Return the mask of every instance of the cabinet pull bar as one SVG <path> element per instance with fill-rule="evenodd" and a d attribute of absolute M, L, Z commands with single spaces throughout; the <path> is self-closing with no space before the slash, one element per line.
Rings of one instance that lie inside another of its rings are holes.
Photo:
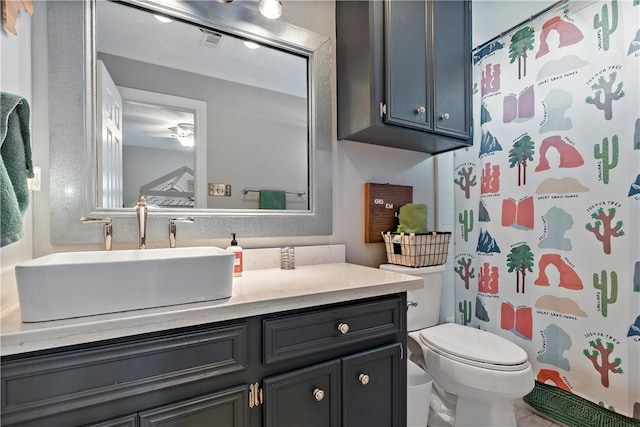
<path fill-rule="evenodd" d="M 258 382 L 249 386 L 249 408 L 259 407 L 263 402 L 263 391 L 260 387 Z"/>

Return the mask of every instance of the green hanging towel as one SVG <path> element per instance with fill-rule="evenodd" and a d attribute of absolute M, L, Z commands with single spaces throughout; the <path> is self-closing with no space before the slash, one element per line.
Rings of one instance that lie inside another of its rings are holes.
<path fill-rule="evenodd" d="M 22 238 L 22 216 L 25 212 L 29 203 L 29 194 L 27 178 L 33 178 L 33 168 L 31 156 L 29 121 L 30 110 L 27 100 L 22 97 L 0 91 L 0 182 L 1 186 L 0 199 L 0 246 L 5 246 Z"/>
<path fill-rule="evenodd" d="M 259 209 L 286 210 L 286 195 L 285 191 L 277 190 L 259 190 Z"/>

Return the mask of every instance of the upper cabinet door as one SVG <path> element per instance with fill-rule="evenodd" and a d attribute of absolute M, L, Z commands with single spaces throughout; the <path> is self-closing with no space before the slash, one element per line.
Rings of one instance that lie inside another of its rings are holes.
<path fill-rule="evenodd" d="M 387 113 L 384 120 L 387 123 L 427 130 L 432 129 L 431 118 L 433 114 L 430 100 L 432 97 L 430 93 L 432 78 L 432 72 L 428 65 L 432 50 L 426 40 L 431 38 L 425 33 L 431 26 L 427 24 L 428 10 L 431 6 L 430 2 L 420 1 L 392 1 L 386 0 L 384 4 L 385 8 L 385 62 Z"/>
<path fill-rule="evenodd" d="M 469 104 L 471 96 L 470 79 L 471 54 L 470 27 L 470 4 L 462 1 L 435 1 L 430 3 L 433 9 L 433 28 L 437 36 L 433 38 L 434 42 L 434 114 L 434 128 L 437 132 L 461 138 L 467 138 L 471 136 L 471 121 Z"/>

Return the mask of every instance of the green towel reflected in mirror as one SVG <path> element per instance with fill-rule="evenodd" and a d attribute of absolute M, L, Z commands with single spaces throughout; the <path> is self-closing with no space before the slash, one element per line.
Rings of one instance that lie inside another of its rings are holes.
<path fill-rule="evenodd" d="M 282 210 L 286 210 L 286 195 L 285 191 L 277 190 L 259 190 L 259 208 L 261 209 Z"/>

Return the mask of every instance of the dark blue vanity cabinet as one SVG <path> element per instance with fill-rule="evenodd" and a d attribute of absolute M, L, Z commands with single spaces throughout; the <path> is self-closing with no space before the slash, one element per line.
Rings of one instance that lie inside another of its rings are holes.
<path fill-rule="evenodd" d="M 336 5 L 337 82 L 338 104 L 338 138 L 389 146 L 434 154 L 472 145 L 471 84 L 471 2 L 459 0 L 415 1 L 402 0 L 362 1 L 338 0 Z"/>
<path fill-rule="evenodd" d="M 200 426 L 231 427 L 342 426 L 346 427 L 382 425 L 400 427 L 406 425 L 406 294 L 397 294 L 264 315 L 31 353 L 3 357 L 1 366 L 2 396 L 1 426 L 183 427 Z"/>

